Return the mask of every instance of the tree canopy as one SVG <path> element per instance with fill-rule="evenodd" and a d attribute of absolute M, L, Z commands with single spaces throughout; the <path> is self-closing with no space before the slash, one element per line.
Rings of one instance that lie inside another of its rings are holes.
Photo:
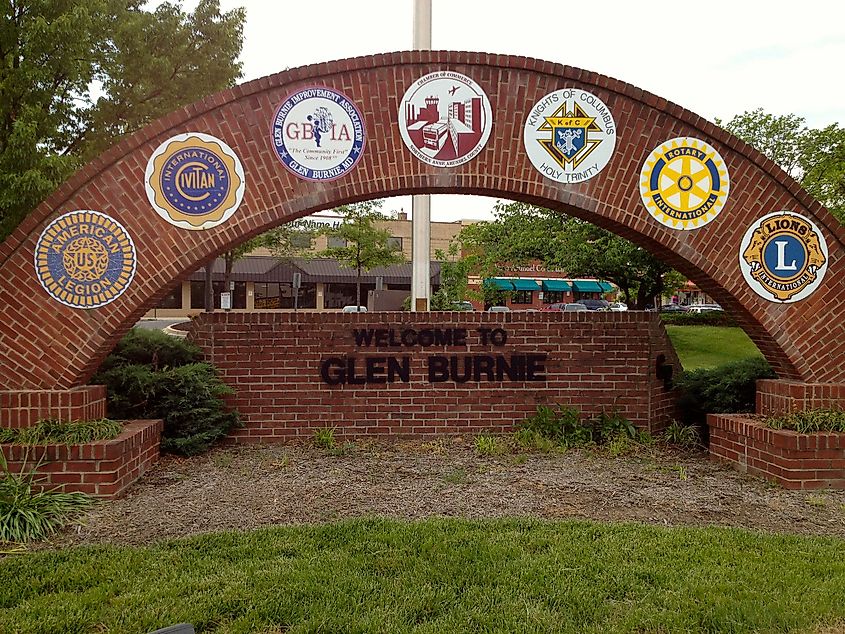
<path fill-rule="evenodd" d="M 777 164 L 804 187 L 811 195 L 824 205 L 841 222 L 845 222 L 845 129 L 834 123 L 822 129 L 807 128 L 805 119 L 794 114 L 774 115 L 764 112 L 761 108 L 735 116 L 726 123 L 717 120 L 726 130 L 747 142 Z"/>
<path fill-rule="evenodd" d="M 640 247 L 610 232 L 578 219 L 554 211 L 518 202 L 500 203 L 494 209 L 495 221 L 470 225 L 461 231 L 461 239 L 465 252 L 478 261 L 482 275 L 492 275 L 501 271 L 503 266 L 524 264 L 532 260 L 538 260 L 548 269 L 561 269 L 573 276 L 595 277 L 615 283 L 624 295 L 626 303 L 641 308 L 648 304 L 665 291 L 672 291 L 683 283 L 684 278 Z"/>
<path fill-rule="evenodd" d="M 177 5 L 165 2 L 151 12 L 144 10 L 144 0 L 10 0 L 5 4 L 0 38 L 0 241 L 36 206 L 79 166 L 99 154 L 126 134 L 179 107 L 234 84 L 241 75 L 240 56 L 244 15 L 242 8 L 221 13 L 219 0 L 201 0 L 193 12 L 185 12 Z"/>

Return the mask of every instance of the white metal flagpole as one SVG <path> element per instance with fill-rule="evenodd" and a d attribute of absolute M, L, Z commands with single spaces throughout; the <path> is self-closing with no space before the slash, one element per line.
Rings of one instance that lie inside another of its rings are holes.
<path fill-rule="evenodd" d="M 430 195 L 413 195 L 412 200 L 412 293 L 411 311 L 429 311 L 430 289 Z M 414 0 L 413 43 L 414 50 L 431 50 L 432 10 L 431 0 Z"/>

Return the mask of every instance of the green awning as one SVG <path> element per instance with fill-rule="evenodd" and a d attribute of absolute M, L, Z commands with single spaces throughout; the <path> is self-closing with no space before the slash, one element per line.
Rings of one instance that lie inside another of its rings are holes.
<path fill-rule="evenodd" d="M 572 290 L 572 287 L 570 283 L 564 280 L 543 280 L 542 284 L 544 291 L 563 291 L 568 292 Z"/>
<path fill-rule="evenodd" d="M 490 285 L 499 290 L 508 291 L 513 291 L 514 289 L 513 280 L 502 279 L 496 278 L 489 278 L 484 280 L 484 285 Z"/>
<path fill-rule="evenodd" d="M 510 281 L 514 284 L 515 290 L 520 291 L 537 291 L 542 290 L 540 286 L 536 281 L 529 279 L 515 279 Z"/>
<path fill-rule="evenodd" d="M 611 284 L 607 282 L 599 282 L 599 284 L 602 288 L 602 292 L 609 292 L 615 290 L 615 287 Z"/>
<path fill-rule="evenodd" d="M 578 280 L 572 282 L 575 290 L 582 293 L 601 293 L 606 292 L 602 287 L 600 283 L 596 281 L 586 281 Z"/>

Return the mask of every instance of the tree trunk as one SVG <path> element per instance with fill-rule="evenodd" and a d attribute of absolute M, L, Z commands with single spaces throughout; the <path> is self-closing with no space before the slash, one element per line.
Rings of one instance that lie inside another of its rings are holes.
<path fill-rule="evenodd" d="M 216 259 L 212 259 L 205 265 L 205 312 L 214 312 L 213 280 L 213 267 Z"/>
<path fill-rule="evenodd" d="M 233 267 L 235 260 L 233 253 L 229 251 L 224 254 L 224 261 L 225 265 L 224 272 L 224 292 L 229 292 L 231 285 L 231 279 Z"/>
<path fill-rule="evenodd" d="M 356 287 L 356 312 L 360 312 L 361 300 L 361 267 L 360 264 L 357 268 Z"/>

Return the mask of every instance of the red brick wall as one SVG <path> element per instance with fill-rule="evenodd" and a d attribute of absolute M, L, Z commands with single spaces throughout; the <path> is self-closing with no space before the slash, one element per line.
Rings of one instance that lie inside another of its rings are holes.
<path fill-rule="evenodd" d="M 246 427 L 233 433 L 237 440 L 263 440 L 300 436 L 311 437 L 315 428 L 338 426 L 341 435 L 387 435 L 418 436 L 430 434 L 512 430 L 514 424 L 535 413 L 538 404 L 573 405 L 589 416 L 616 409 L 641 427 L 657 431 L 673 414 L 674 395 L 656 375 L 657 356 L 662 354 L 677 368 L 677 360 L 656 313 L 493 313 L 439 312 L 435 313 L 300 314 L 258 313 L 201 314 L 194 322 L 188 336 L 204 349 L 207 360 L 215 364 L 236 393 L 230 403 L 242 414 Z M 427 367 L 430 356 L 516 355 L 525 353 L 546 355 L 544 381 L 430 382 Z M 356 385 L 327 385 L 321 377 L 321 364 L 330 358 L 356 358 L 361 375 L 365 358 L 409 356 L 409 382 Z M 467 329 L 466 345 L 420 347 L 356 346 L 352 332 L 356 329 L 394 329 L 397 339 L 406 329 Z M 502 328 L 508 336 L 504 346 L 482 344 L 478 328 Z"/>
<path fill-rule="evenodd" d="M 37 482 L 46 488 L 57 488 L 67 492 L 77 491 L 103 498 L 113 498 L 119 496 L 157 461 L 160 454 L 159 447 L 163 424 L 161 420 L 149 421 L 139 420 L 126 423 L 123 432 L 115 439 L 94 442 L 83 445 L 45 445 L 30 447 L 6 444 L 0 445 L 0 449 L 8 462 L 10 472 L 20 472 L 22 467 L 27 471 L 33 468 L 40 460 L 44 461 L 37 471 Z"/>
<path fill-rule="evenodd" d="M 87 421 L 103 419 L 106 414 L 106 386 L 93 385 L 76 387 L 68 390 L 0 391 L 0 427 L 21 428 L 32 426 L 42 419 L 53 418 L 68 422 L 79 420 Z"/>
<path fill-rule="evenodd" d="M 211 257 L 278 224 L 350 202 L 412 193 L 459 193 L 485 195 L 537 204 L 580 217 L 637 242 L 689 277 L 737 318 L 782 378 L 822 382 L 845 382 L 845 320 L 840 315 L 841 280 L 845 277 L 845 229 L 774 163 L 715 125 L 673 103 L 618 80 L 577 68 L 516 56 L 444 51 L 416 51 L 384 54 L 297 68 L 232 88 L 174 112 L 119 143 L 79 171 L 30 214 L 0 248 L 0 385 L 7 390 L 68 388 L 85 383 L 125 331 L 169 290 Z M 93 311 L 74 310 L 49 299 L 36 280 L 32 257 L 37 237 L 52 217 L 74 209 L 96 209 L 112 216 L 125 226 L 138 247 L 137 275 L 120 299 Z M 212 134 L 227 142 L 239 155 L 248 179 L 243 203 L 232 219 L 208 231 L 186 231 L 166 223 L 149 207 L 142 178 L 151 152 L 168 137 L 190 131 Z M 353 99 L 364 117 L 368 140 L 361 161 L 348 175 L 331 182 L 306 182 L 285 171 L 271 149 L 269 128 L 276 107 L 292 90 L 317 83 L 341 91 Z M 440 169 L 420 163 L 403 145 L 396 120 L 403 92 L 423 75 L 446 68 L 472 77 L 488 94 L 494 115 L 490 141 L 475 159 L 455 168 Z M 543 96 L 564 86 L 592 91 L 611 109 L 618 131 L 615 153 L 605 169 L 589 181 L 564 186 L 543 178 L 528 160 L 522 143 L 525 114 Z M 676 231 L 654 222 L 640 201 L 639 176 L 643 160 L 656 145 L 680 135 L 705 139 L 721 153 L 730 172 L 731 186 L 726 208 L 715 221 L 693 231 Z M 737 255 L 741 238 L 751 223 L 769 211 L 787 209 L 809 216 L 821 229 L 829 247 L 829 269 L 822 285 L 806 300 L 776 307 L 756 295 L 740 275 Z"/>
<path fill-rule="evenodd" d="M 845 409 L 845 384 L 839 383 L 833 384 L 808 383 L 767 379 L 757 381 L 756 405 L 755 410 L 758 415 L 775 415 L 812 409 Z"/>
<path fill-rule="evenodd" d="M 845 433 L 826 433 L 800 434 L 794 431 L 769 429 L 753 417 L 738 415 L 710 414 L 707 419 L 710 430 L 710 454 L 712 458 L 731 464 L 741 471 L 759 475 L 793 489 L 813 489 L 828 488 L 845 489 Z"/>

